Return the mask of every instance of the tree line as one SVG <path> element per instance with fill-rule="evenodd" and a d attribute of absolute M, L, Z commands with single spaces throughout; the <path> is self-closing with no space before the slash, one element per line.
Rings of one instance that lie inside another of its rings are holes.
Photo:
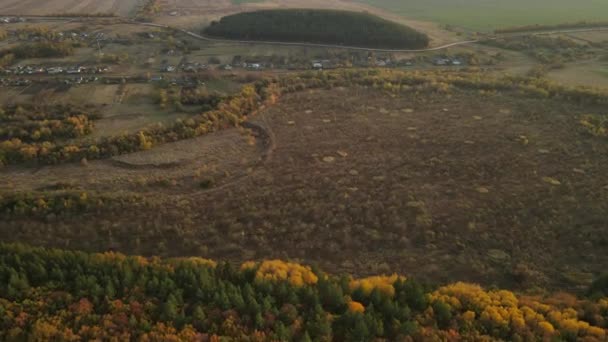
<path fill-rule="evenodd" d="M 497 34 L 526 32 L 535 31 L 545 31 L 560 30 L 586 28 L 608 27 L 608 22 L 604 21 L 589 22 L 585 21 L 579 21 L 581 22 L 570 23 L 566 23 L 551 25 L 546 24 L 546 25 L 539 24 L 519 26 L 509 27 L 500 29 L 496 29 L 494 32 Z"/>
<path fill-rule="evenodd" d="M 112 252 L 97 254 L 31 247 L 17 244 L 0 244 L 0 340 L 157 340 L 322 341 L 358 341 L 499 340 L 522 341 L 526 340 L 605 341 L 608 325 L 608 299 L 605 286 L 590 297 L 581 298 L 565 293 L 542 296 L 521 296 L 506 290 L 487 290 L 475 285 L 463 283 L 434 286 L 396 275 L 356 279 L 348 275 L 337 276 L 325 273 L 317 268 L 278 260 L 245 263 L 240 267 L 197 257 L 169 259 L 154 257 L 127 256 Z"/>
<path fill-rule="evenodd" d="M 330 10 L 289 9 L 285 10 L 267 10 L 237 14 L 224 17 L 218 22 L 213 22 L 203 32 L 208 35 L 232 39 L 319 43 L 376 48 L 389 48 L 416 49 L 428 46 L 429 40 L 428 36 L 409 27 L 392 22 L 367 13 Z"/>
<path fill-rule="evenodd" d="M 64 42 L 54 42 L 46 41 L 48 42 L 43 42 L 20 44 L 18 46 L 0 51 L 0 58 L 11 55 L 18 59 L 33 58 L 55 58 L 71 56 L 74 52 L 74 48 L 72 44 Z"/>

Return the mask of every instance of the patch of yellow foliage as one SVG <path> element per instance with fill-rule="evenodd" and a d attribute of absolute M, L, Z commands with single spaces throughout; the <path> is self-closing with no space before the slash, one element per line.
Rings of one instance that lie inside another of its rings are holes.
<path fill-rule="evenodd" d="M 242 264 L 240 269 L 242 270 L 246 270 L 255 269 L 258 265 L 258 263 L 254 261 L 247 261 Z"/>
<path fill-rule="evenodd" d="M 360 303 L 356 301 L 352 301 L 348 302 L 348 307 L 349 311 L 354 312 L 364 313 L 365 311 L 365 307 Z"/>
<path fill-rule="evenodd" d="M 279 260 L 269 260 L 261 263 L 256 273 L 256 279 L 277 281 L 286 280 L 295 286 L 312 285 L 318 283 L 318 277 L 313 272 L 309 266 L 305 266 L 295 263 L 286 262 Z"/>
<path fill-rule="evenodd" d="M 586 337 L 589 341 L 604 341 L 607 333 L 603 329 L 591 326 L 586 322 L 578 320 L 577 311 L 571 308 L 561 308 L 556 305 L 542 303 L 532 298 L 519 299 L 512 292 L 504 290 L 486 291 L 477 285 L 458 282 L 440 288 L 431 294 L 431 300 L 438 300 L 450 306 L 455 312 L 464 312 L 460 317 L 465 321 L 471 321 L 477 316 L 480 323 L 490 329 L 509 329 L 518 333 L 525 333 L 529 331 L 542 336 L 546 339 L 565 334 L 582 337 Z"/>
<path fill-rule="evenodd" d="M 376 289 L 392 298 L 394 296 L 395 292 L 393 285 L 398 279 L 405 280 L 405 277 L 394 274 L 389 276 L 381 275 L 383 276 L 375 276 L 359 279 L 355 279 L 351 281 L 349 285 L 352 290 L 361 289 L 364 294 L 368 295 L 375 289 Z"/>
<path fill-rule="evenodd" d="M 189 264 L 197 266 L 207 266 L 213 268 L 217 267 L 217 263 L 213 260 L 197 257 L 189 257 L 185 258 L 179 258 L 173 259 L 175 262 Z"/>

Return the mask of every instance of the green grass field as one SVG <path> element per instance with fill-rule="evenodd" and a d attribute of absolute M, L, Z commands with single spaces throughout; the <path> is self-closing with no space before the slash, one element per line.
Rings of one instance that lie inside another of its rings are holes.
<path fill-rule="evenodd" d="M 479 31 L 489 31 L 495 28 L 534 24 L 554 24 L 568 22 L 606 20 L 608 11 L 608 1 L 604 0 L 356 0 L 360 2 L 375 6 L 409 18 L 434 21 L 444 24 L 448 24 Z"/>

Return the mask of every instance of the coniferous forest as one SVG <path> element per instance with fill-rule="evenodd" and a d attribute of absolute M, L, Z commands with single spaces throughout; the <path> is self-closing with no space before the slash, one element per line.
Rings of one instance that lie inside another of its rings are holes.
<path fill-rule="evenodd" d="M 205 29 L 204 33 L 211 36 L 233 39 L 317 43 L 374 48 L 411 49 L 425 48 L 430 41 L 426 35 L 406 26 L 402 25 L 365 13 L 329 10 L 288 9 L 290 10 L 267 10 L 237 14 L 224 17 L 218 22 L 214 22 Z"/>
<path fill-rule="evenodd" d="M 433 287 L 395 274 L 356 279 L 348 275 L 339 276 L 329 275 L 316 268 L 278 260 L 245 263 L 239 266 L 198 258 L 163 259 L 124 255 L 112 252 L 97 254 L 30 247 L 22 245 L 0 244 L 0 341 L 67 341 L 94 340 L 195 341 L 419 341 L 498 340 L 521 341 L 605 341 L 608 322 L 607 279 L 597 280 L 583 298 L 563 293 L 544 296 L 519 296 L 507 290 L 486 290 L 474 284 L 458 283 Z"/>

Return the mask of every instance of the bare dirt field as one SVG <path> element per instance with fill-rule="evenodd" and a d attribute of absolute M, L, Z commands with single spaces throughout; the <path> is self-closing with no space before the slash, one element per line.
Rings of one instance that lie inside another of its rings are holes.
<path fill-rule="evenodd" d="M 192 255 L 235 260 L 282 257 L 320 264 L 324 269 L 362 274 L 394 271 L 443 282 L 453 278 L 484 283 L 529 287 L 533 285 L 571 287 L 583 286 L 608 263 L 605 216 L 608 211 L 607 159 L 608 145 L 605 139 L 583 135 L 579 121 L 582 114 L 603 111 L 600 107 L 574 105 L 554 100 L 527 99 L 517 94 L 482 95 L 461 91 L 445 94 L 392 95 L 380 91 L 358 88 L 309 91 L 285 95 L 280 102 L 252 119 L 257 126 L 257 140 L 246 131 L 234 129 L 84 166 L 76 165 L 51 166 L 28 171 L 16 166 L 0 171 L 1 190 L 38 190 L 66 181 L 76 191 L 143 194 L 148 204 L 109 211 L 100 208 L 75 217 L 38 219 L 18 218 L 0 223 L 7 241 L 33 241 L 51 245 L 92 250 L 112 248 L 127 252 L 172 255 Z"/>
<path fill-rule="evenodd" d="M 125 16 L 130 14 L 133 9 L 137 6 L 139 0 L 87 0 L 83 1 L 79 0 L 49 0 L 45 1 L 29 0 L 0 0 L 0 13 L 7 15 L 49 15 L 56 14 L 79 13 L 93 14 L 98 13 L 111 13 Z"/>

